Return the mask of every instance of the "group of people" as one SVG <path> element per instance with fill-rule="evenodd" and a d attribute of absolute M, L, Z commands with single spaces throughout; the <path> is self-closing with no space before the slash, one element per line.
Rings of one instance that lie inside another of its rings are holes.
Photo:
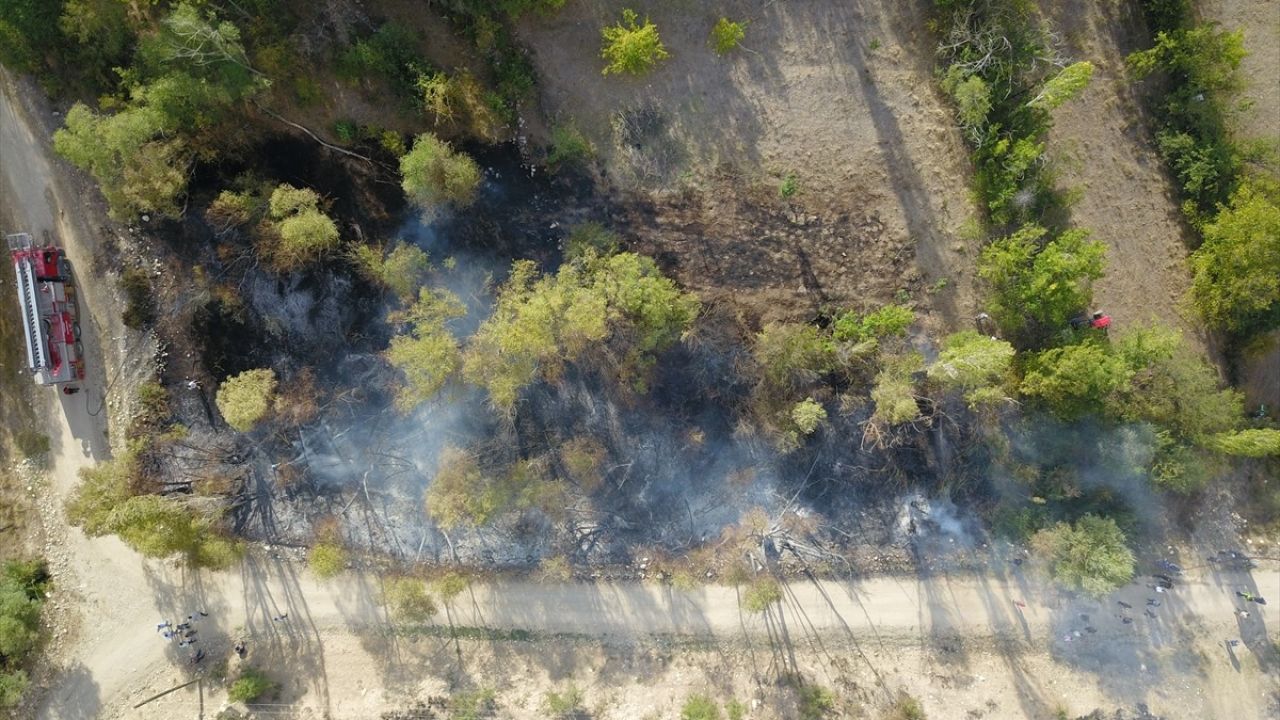
<path fill-rule="evenodd" d="M 161 633 L 163 638 L 168 641 L 176 641 L 178 646 L 182 648 L 194 647 L 198 640 L 198 632 L 194 626 L 198 618 L 209 617 L 207 612 L 201 610 L 192 613 L 187 616 L 185 621 L 174 624 L 170 620 L 165 620 L 156 625 L 157 632 Z M 205 654 L 202 649 L 192 649 L 190 659 L 193 664 L 198 663 L 204 658 Z"/>

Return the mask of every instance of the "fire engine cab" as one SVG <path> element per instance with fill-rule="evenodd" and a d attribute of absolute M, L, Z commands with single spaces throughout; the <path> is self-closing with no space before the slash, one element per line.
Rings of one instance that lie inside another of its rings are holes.
<path fill-rule="evenodd" d="M 77 313 L 76 296 L 69 262 L 61 250 L 50 242 L 38 247 L 29 233 L 20 233 L 6 236 L 16 275 L 16 286 L 26 343 L 27 366 L 39 385 L 62 385 L 64 392 L 74 392 L 67 384 L 83 380 L 85 372 Z"/>

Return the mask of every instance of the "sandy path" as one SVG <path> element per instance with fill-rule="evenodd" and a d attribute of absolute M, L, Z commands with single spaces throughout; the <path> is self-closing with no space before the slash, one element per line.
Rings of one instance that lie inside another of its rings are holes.
<path fill-rule="evenodd" d="M 218 653 L 232 635 L 245 635 L 264 655 L 288 659 L 270 670 L 291 677 L 305 703 L 335 718 L 369 718 L 380 700 L 360 692 L 330 692 L 330 681 L 379 687 L 381 667 L 370 649 L 350 649 L 352 634 L 364 637 L 386 628 L 378 577 L 353 573 L 326 584 L 268 553 L 252 554 L 236 572 L 192 574 L 171 563 L 146 562 L 113 538 L 89 539 L 62 524 L 59 507 L 81 468 L 105 457 L 104 415 L 90 416 L 79 401 L 58 404 L 50 396 L 50 411 L 55 420 L 51 485 L 39 500 L 50 538 L 60 605 L 70 598 L 80 614 L 80 632 L 71 635 L 60 659 L 64 668 L 49 688 L 38 714 L 51 720 L 138 716 L 128 707 L 173 675 L 183 656 L 156 636 L 154 623 L 203 609 L 210 615 L 199 623 L 203 645 Z M 1280 573 L 1270 570 L 1252 577 L 1200 577 L 1167 598 L 1158 620 L 1121 625 L 1111 603 L 1067 602 L 1016 573 L 990 577 L 874 578 L 857 582 L 793 582 L 782 607 L 765 615 L 743 615 L 734 588 L 711 586 L 688 592 L 640 584 L 540 585 L 513 583 L 474 586 L 448 608 L 454 625 L 619 638 L 677 634 L 718 638 L 763 637 L 790 647 L 791 637 L 857 646 L 859 638 L 927 645 L 936 638 L 957 635 L 1041 649 L 1074 628 L 1079 611 L 1092 612 L 1101 633 L 1162 651 L 1178 647 L 1177 627 L 1199 625 L 1208 637 L 1244 636 L 1243 656 L 1266 643 L 1266 616 L 1260 612 L 1243 628 L 1233 618 L 1231 588 L 1238 584 L 1280 590 Z M 60 209 L 73 209 L 72 218 L 88 217 L 72 175 L 50 156 L 40 123 L 14 103 L 14 85 L 6 81 L 0 94 L 0 188 L 12 219 L 33 230 L 56 229 L 82 274 L 89 268 L 94 236 L 78 221 L 67 221 Z M 1236 673 L 1229 687 L 1205 687 L 1206 700 L 1183 715 L 1156 683 L 1127 682 L 1111 692 L 1126 701 L 1146 698 L 1172 717 L 1252 716 L 1261 703 L 1258 675 Z M 115 328 L 114 302 L 90 283 L 83 292 L 100 328 Z M 94 372 L 80 398 L 102 396 L 104 373 Z M 1147 590 L 1136 584 L 1118 596 L 1140 608 Z M 1012 664 L 1002 682 L 1029 683 Z M 1014 598 L 1029 604 L 1024 611 L 1013 605 Z"/>

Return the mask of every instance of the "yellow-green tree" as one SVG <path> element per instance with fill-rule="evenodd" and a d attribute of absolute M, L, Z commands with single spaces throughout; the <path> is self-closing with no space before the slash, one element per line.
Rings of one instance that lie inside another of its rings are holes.
<path fill-rule="evenodd" d="M 319 259 L 335 248 L 339 241 L 339 232 L 336 224 L 320 207 L 320 198 L 313 190 L 282 184 L 272 192 L 269 201 L 269 210 L 279 241 L 271 253 L 274 261 L 281 269 L 291 269 Z"/>
<path fill-rule="evenodd" d="M 650 71 L 658 61 L 668 58 L 669 54 L 662 43 L 656 26 L 647 18 L 641 24 L 638 14 L 629 9 L 624 9 L 621 21 L 602 30 L 603 43 L 602 56 L 607 62 L 603 71 L 605 75 L 623 73 L 637 75 Z"/>
<path fill-rule="evenodd" d="M 447 322 L 465 314 L 465 308 L 453 294 L 443 290 L 435 291 L 425 287 L 420 289 L 417 301 L 405 311 L 394 315 L 393 319 L 403 322 L 408 331 L 393 337 L 387 353 L 387 359 L 405 375 L 405 384 L 397 391 L 396 403 L 398 408 L 406 412 L 435 396 L 461 365 L 461 354 L 458 341 L 447 328 Z"/>
<path fill-rule="evenodd" d="M 530 261 L 516 261 L 508 281 L 499 291 L 494 312 L 474 334 L 463 356 L 464 378 L 487 389 L 495 407 L 511 412 L 522 389 L 537 379 L 555 380 L 567 363 L 580 361 L 593 351 L 608 360 L 605 364 L 618 378 L 641 390 L 655 356 L 678 340 L 694 320 L 700 305 L 694 296 L 685 293 L 661 274 L 653 260 L 630 252 L 601 257 L 590 251 L 564 264 L 555 275 L 540 275 Z"/>
<path fill-rule="evenodd" d="M 274 400 L 277 384 L 277 380 L 274 371 L 270 369 L 255 369 L 243 372 L 225 381 L 219 389 L 216 398 L 216 405 L 230 427 L 241 432 L 247 432 L 253 429 L 269 411 Z"/>
<path fill-rule="evenodd" d="M 411 151 L 400 158 L 400 169 L 402 177 L 402 187 L 410 201 L 426 209 L 448 204 L 463 208 L 474 201 L 481 178 L 480 169 L 471 158 L 453 149 L 449 144 L 429 132 L 416 136 Z"/>

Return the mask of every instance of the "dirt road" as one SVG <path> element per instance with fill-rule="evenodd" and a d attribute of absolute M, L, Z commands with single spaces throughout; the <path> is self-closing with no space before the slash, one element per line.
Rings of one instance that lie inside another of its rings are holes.
<path fill-rule="evenodd" d="M 901 658 L 891 648 L 975 644 L 999 648 L 991 687 L 1014 698 L 1008 707 L 1049 708 L 1048 690 L 1058 672 L 1098 673 L 1089 701 L 1104 705 L 1144 702 L 1171 718 L 1260 717 L 1275 680 L 1252 656 L 1269 652 L 1266 614 L 1259 609 L 1246 623 L 1232 615 L 1234 587 L 1280 589 L 1280 576 L 1273 569 L 1253 576 L 1198 576 L 1165 598 L 1151 619 L 1116 605 L 1118 599 L 1142 609 L 1148 589 L 1136 584 L 1102 603 L 1066 599 L 1010 568 L 984 577 L 873 578 L 854 582 L 792 582 L 782 605 L 763 615 L 741 613 L 736 589 L 711 585 L 688 593 L 646 584 L 475 585 L 448 606 L 444 620 L 458 627 L 533 631 L 535 643 L 556 643 L 558 635 L 627 640 L 677 635 L 723 642 L 762 642 L 778 648 L 800 646 L 862 662 L 877 679 Z M 93 279 L 94 230 L 82 219 L 95 216 L 78 187 L 80 180 L 48 152 L 49 124 L 30 92 L 0 73 L 0 203 L 10 221 L 35 232 L 55 231 L 76 264 L 95 332 L 87 342 L 108 341 L 82 394 L 73 402 L 48 401 L 54 429 L 50 484 L 39 494 L 56 580 L 57 629 L 65 640 L 54 648 L 61 671 L 52 678 L 37 715 L 50 720 L 108 717 L 195 717 L 198 710 L 189 703 L 133 711 L 132 704 L 181 677 L 185 654 L 158 636 L 154 624 L 204 611 L 197 624 L 203 649 L 225 658 L 231 637 L 247 637 L 258 659 L 286 683 L 286 696 L 319 717 L 366 718 L 393 706 L 383 655 L 392 651 L 378 577 L 360 573 L 323 583 L 268 549 L 253 553 L 235 572 L 194 574 L 171 563 L 145 561 L 113 538 L 89 539 L 63 522 L 60 507 L 79 470 L 107 456 L 105 411 L 91 413 L 122 368 L 145 361 L 145 344 L 120 329 L 113 297 Z M 1225 637 L 1242 637 L 1231 674 L 1218 644 Z M 883 669 L 861 652 L 863 641 L 887 648 Z M 1028 673 L 1021 656 L 1048 663 L 1039 677 Z M 935 687 L 936 703 L 946 709 L 948 692 Z M 1136 622 L 1123 624 L 1120 615 L 1135 615 Z M 1194 691 L 1179 691 L 1171 676 Z"/>

